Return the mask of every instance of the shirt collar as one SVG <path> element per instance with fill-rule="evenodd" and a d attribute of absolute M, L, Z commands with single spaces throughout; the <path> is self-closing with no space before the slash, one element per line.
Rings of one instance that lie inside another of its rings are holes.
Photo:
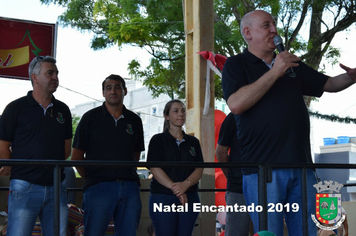
<path fill-rule="evenodd" d="M 273 67 L 275 60 L 275 59 L 274 57 L 271 63 L 272 64 L 267 63 L 266 61 L 262 60 L 270 69 Z"/>
<path fill-rule="evenodd" d="M 180 141 L 175 138 L 169 133 L 168 129 L 165 129 L 164 134 L 169 140 L 178 144 L 178 145 L 185 141 L 186 141 L 186 134 L 182 129 L 183 135 L 183 139 Z"/>
<path fill-rule="evenodd" d="M 107 109 L 105 105 L 105 102 L 103 102 L 102 106 L 102 110 L 104 114 L 104 115 L 111 116 L 111 115 Z M 129 114 L 127 109 L 126 109 L 125 105 L 123 105 L 122 112 L 122 116 L 125 117 L 129 115 L 127 114 Z"/>
<path fill-rule="evenodd" d="M 265 61 L 259 58 L 253 54 L 249 51 L 248 50 L 246 47 L 243 52 L 243 53 L 246 57 L 251 63 L 257 63 L 263 61 L 270 69 L 273 65 L 275 60 L 276 55 L 275 52 L 273 58 L 274 58 L 271 64 L 266 63 Z"/>
<path fill-rule="evenodd" d="M 33 97 L 32 95 L 33 91 L 31 91 L 33 90 L 29 91 L 28 90 L 27 97 L 29 100 L 31 106 L 34 105 L 40 105 Z M 51 103 L 53 104 L 52 106 L 56 104 L 57 100 L 55 98 L 53 94 L 52 96 Z"/>

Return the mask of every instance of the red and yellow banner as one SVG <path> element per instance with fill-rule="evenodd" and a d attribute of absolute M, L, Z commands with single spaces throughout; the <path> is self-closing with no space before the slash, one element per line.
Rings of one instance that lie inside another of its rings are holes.
<path fill-rule="evenodd" d="M 52 24 L 28 21 L 0 17 L 0 77 L 3 77 L 19 79 L 29 79 L 28 68 L 30 61 L 37 56 L 45 56 L 47 55 L 54 56 L 55 47 L 56 25 Z"/>

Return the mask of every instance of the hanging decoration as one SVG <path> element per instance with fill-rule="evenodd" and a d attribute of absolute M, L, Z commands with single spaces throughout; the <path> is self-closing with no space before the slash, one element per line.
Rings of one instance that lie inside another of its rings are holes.
<path fill-rule="evenodd" d="M 314 112 L 309 110 L 309 115 L 316 118 L 326 120 L 333 122 L 345 123 L 348 124 L 352 123 L 356 124 L 356 120 L 355 118 L 345 117 L 340 117 L 336 115 L 329 115 L 321 114 L 318 112 Z"/>
<path fill-rule="evenodd" d="M 211 70 L 221 78 L 222 77 L 221 73 L 225 62 L 227 58 L 222 55 L 212 53 L 214 52 L 206 51 L 197 52 L 197 53 L 203 56 L 207 61 L 206 82 L 205 96 L 205 100 L 203 112 L 203 115 L 207 115 L 209 110 L 210 104 L 210 70 Z"/>

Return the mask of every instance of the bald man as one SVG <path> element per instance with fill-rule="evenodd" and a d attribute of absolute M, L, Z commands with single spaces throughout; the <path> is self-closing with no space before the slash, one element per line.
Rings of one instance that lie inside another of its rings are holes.
<path fill-rule="evenodd" d="M 270 14 L 261 10 L 256 10 L 245 15 L 241 22 L 240 30 L 248 46 L 242 53 L 228 58 L 224 66 L 222 81 L 224 96 L 231 111 L 235 116 L 238 139 L 241 149 L 243 163 L 294 164 L 312 164 L 310 144 L 310 127 L 308 110 L 304 102 L 303 95 L 319 97 L 325 92 L 338 92 L 355 83 L 356 79 L 356 69 L 352 69 L 340 64 L 340 66 L 347 72 L 333 78 L 320 73 L 305 64 L 296 56 L 286 51 L 280 53 L 276 55 L 275 51 L 276 47 L 273 39 L 277 34 L 276 22 Z M 288 235 L 302 235 L 302 222 L 301 169 L 290 168 L 286 169 L 272 169 L 272 182 L 267 184 L 267 202 L 274 206 L 282 204 L 284 212 L 274 209 L 268 213 L 268 230 L 278 235 L 283 235 L 284 217 L 288 228 Z M 258 168 L 243 168 L 243 191 L 247 204 L 258 204 Z M 307 169 L 308 215 L 315 214 L 315 196 L 316 190 L 312 187 L 316 182 L 314 169 Z M 259 232 L 258 212 L 250 212 L 255 232 Z M 308 229 L 310 235 L 316 235 L 316 226 L 309 216 Z M 294 74 L 285 73 L 292 66 Z"/>

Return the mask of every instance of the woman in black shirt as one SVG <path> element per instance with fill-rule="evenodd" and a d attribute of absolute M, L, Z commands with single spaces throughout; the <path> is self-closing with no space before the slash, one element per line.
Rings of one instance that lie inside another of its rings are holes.
<path fill-rule="evenodd" d="M 198 182 L 202 175 L 203 168 L 187 167 L 189 168 L 161 167 L 156 168 L 150 168 L 153 177 L 150 188 L 149 211 L 154 225 L 156 236 L 191 236 L 193 231 L 196 220 L 200 212 L 194 212 L 193 205 L 200 202 L 198 194 Z M 185 105 L 179 100 L 172 100 L 166 104 L 164 111 L 165 124 L 164 127 L 164 132 L 154 135 L 150 141 L 147 160 L 149 162 L 203 162 L 203 158 L 199 140 L 192 136 L 185 133 L 182 128 L 185 123 L 186 119 Z"/>

